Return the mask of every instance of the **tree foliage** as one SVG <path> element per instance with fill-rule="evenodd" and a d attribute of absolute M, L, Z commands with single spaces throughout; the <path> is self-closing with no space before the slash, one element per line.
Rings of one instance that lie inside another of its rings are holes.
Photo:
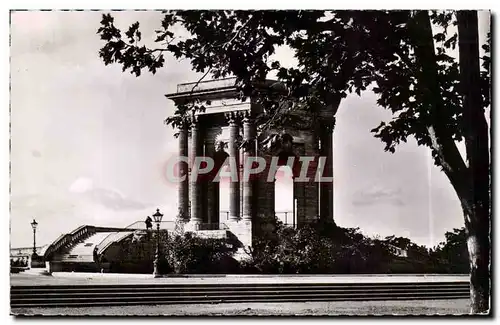
<path fill-rule="evenodd" d="M 384 272 L 384 263 L 390 260 L 390 254 L 384 246 L 360 234 L 358 229 L 343 228 L 325 224 L 321 222 L 316 223 L 296 229 L 285 225 L 275 218 L 267 218 L 266 222 L 271 227 L 266 227 L 267 231 L 258 234 L 254 239 L 249 259 L 243 262 L 242 268 L 245 272 L 258 273 L 301 274 L 320 274 L 337 273 L 342 274 Z"/>
<path fill-rule="evenodd" d="M 228 273 L 237 269 L 237 264 L 232 257 L 235 250 L 234 246 L 230 244 L 230 240 L 214 238 L 200 238 L 188 233 L 161 232 L 159 235 L 159 268 L 161 273 L 166 274 L 170 273 L 179 274 L 195 274 Z M 118 243 L 119 247 L 115 256 L 111 256 L 111 272 L 140 273 L 152 273 L 157 243 L 157 233 L 152 231 L 146 232 L 139 232 L 134 236 L 129 237 Z"/>
<path fill-rule="evenodd" d="M 171 236 L 164 246 L 164 253 L 169 266 L 172 273 L 179 274 L 203 274 L 226 273 L 234 273 L 238 268 L 237 262 L 232 257 L 235 251 L 235 246 L 230 244 L 229 240 L 209 238 L 201 238 L 188 233 L 181 235 Z"/>
<path fill-rule="evenodd" d="M 259 118 L 261 127 L 279 127 L 294 121 L 290 112 L 305 107 L 313 114 L 321 107 L 337 107 L 340 100 L 353 91 L 359 94 L 369 86 L 379 95 L 378 104 L 391 110 L 395 118 L 388 123 L 384 122 L 372 131 L 386 144 L 386 150 L 394 152 L 397 144 L 414 136 L 419 144 L 432 147 L 427 128 L 432 122 L 432 108 L 437 96 L 441 98 L 445 113 L 439 117 L 453 139 L 458 141 L 463 138 L 461 123 L 461 96 L 459 90 L 459 65 L 456 59 L 448 54 L 457 47 L 457 32 L 448 32 L 457 23 L 452 12 L 433 12 L 429 17 L 439 32 L 433 35 L 436 46 L 437 81 L 440 94 L 430 94 L 420 75 L 424 72 L 416 57 L 415 48 L 422 43 L 417 16 L 413 11 L 172 11 L 165 13 L 155 40 L 161 46 L 149 49 L 140 44 L 139 21 L 131 25 L 127 32 L 122 33 L 114 26 L 114 17 L 104 14 L 98 33 L 106 43 L 99 52 L 105 64 L 118 63 L 127 71 L 139 76 L 144 68 L 154 73 L 165 64 L 165 54 L 189 60 L 194 70 L 215 78 L 235 76 L 243 98 L 257 93 L 266 110 Z M 277 48 L 284 45 L 288 46 L 294 54 L 299 66 L 286 68 L 281 62 L 272 58 Z M 206 103 L 193 103 L 188 107 L 181 107 L 165 121 L 175 127 L 178 123 L 178 117 L 190 109 L 204 110 Z M 258 90 L 259 86 L 271 72 L 277 74 L 276 92 Z M 489 68 L 482 72 L 481 87 L 485 106 L 489 105 Z M 178 25 L 187 30 L 191 36 L 181 40 L 172 32 Z M 483 67 L 489 64 L 489 44 L 484 44 Z M 439 156 L 433 148 L 434 157 Z"/>
<path fill-rule="evenodd" d="M 457 258 L 451 258 L 452 252 L 458 252 L 455 246 L 460 245 L 462 249 L 466 243 L 464 237 L 458 237 L 450 233 L 446 233 L 447 241 L 433 251 L 404 237 L 390 236 L 383 239 L 367 237 L 360 233 L 358 228 L 344 228 L 319 222 L 297 229 L 292 228 L 273 218 L 265 218 L 265 231 L 256 233 L 248 258 L 242 262 L 241 268 L 243 273 L 294 274 L 384 274 L 392 273 L 396 274 L 439 273 L 464 273 L 463 259 Z M 407 252 L 407 256 L 400 256 L 390 251 L 393 246 L 401 248 Z"/>
<path fill-rule="evenodd" d="M 467 247 L 467 238 L 465 228 L 463 227 L 458 229 L 454 227 L 453 231 L 449 231 L 445 233 L 445 242 L 441 242 L 433 251 L 432 255 L 441 262 L 445 266 L 447 271 L 451 273 L 467 273 L 470 271 L 468 263 L 469 259 Z"/>

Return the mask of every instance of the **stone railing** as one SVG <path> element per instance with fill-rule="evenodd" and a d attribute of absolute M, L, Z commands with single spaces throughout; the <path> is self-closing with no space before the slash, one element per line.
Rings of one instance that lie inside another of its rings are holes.
<path fill-rule="evenodd" d="M 275 212 L 275 214 L 278 219 L 282 221 L 285 225 L 290 226 L 296 226 L 296 223 L 294 223 L 294 218 L 293 211 L 279 211 Z M 220 212 L 220 220 L 223 221 L 228 221 L 229 219 L 229 211 L 223 210 L 221 211 Z"/>
<path fill-rule="evenodd" d="M 112 244 L 121 240 L 130 235 L 130 232 L 139 231 L 141 230 L 146 231 L 145 225 L 145 221 L 137 221 L 118 231 L 111 233 L 103 239 L 100 243 L 95 246 L 98 247 L 98 254 L 103 254 L 108 247 Z M 175 222 L 171 221 L 162 221 L 160 224 L 160 230 L 168 229 L 169 230 L 173 230 L 175 226 Z M 154 221 L 152 231 L 156 231 L 157 224 Z"/>
<path fill-rule="evenodd" d="M 276 217 L 284 223 L 282 224 L 284 224 L 288 226 L 295 226 L 293 211 L 278 211 L 276 212 L 275 213 Z"/>
<path fill-rule="evenodd" d="M 204 230 L 227 230 L 229 229 L 226 224 L 222 223 L 201 223 L 195 225 L 195 230 L 199 231 Z"/>
<path fill-rule="evenodd" d="M 62 235 L 48 247 L 44 255 L 44 260 L 50 260 L 53 254 L 57 252 L 62 248 L 68 248 L 74 245 L 84 238 L 87 238 L 95 233 L 95 226 L 84 225 L 79 227 L 72 232 L 71 233 Z"/>

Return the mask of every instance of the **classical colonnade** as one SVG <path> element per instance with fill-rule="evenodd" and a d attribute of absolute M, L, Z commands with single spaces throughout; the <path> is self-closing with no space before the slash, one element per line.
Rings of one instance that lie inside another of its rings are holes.
<path fill-rule="evenodd" d="M 186 175 L 185 179 L 180 182 L 178 189 L 179 217 L 185 222 L 190 222 L 194 224 L 199 224 L 203 223 L 202 212 L 202 208 L 207 205 L 201 200 L 206 200 L 207 196 L 203 192 L 204 190 L 203 183 L 212 179 L 195 179 L 189 176 L 189 166 L 185 162 L 181 162 L 179 168 L 179 176 Z M 241 167 L 239 142 L 241 132 L 243 135 L 243 140 L 248 142 L 254 140 L 256 135 L 256 128 L 250 110 L 245 110 L 241 111 L 233 111 L 224 113 L 229 129 L 228 150 L 229 157 L 234 158 L 239 171 Z M 252 180 L 243 181 L 243 191 L 244 195 L 242 200 L 240 194 L 240 179 L 230 182 L 229 189 L 229 210 L 228 221 L 237 221 L 241 219 L 245 221 L 251 221 L 252 217 L 255 213 L 252 199 L 254 186 L 252 186 Z M 190 157 L 190 161 L 193 161 L 194 157 L 200 157 L 204 155 L 203 146 L 202 132 L 200 132 L 200 120 L 198 115 L 194 115 L 184 118 L 179 127 L 179 156 Z M 243 151 L 243 161 L 247 161 L 248 158 L 255 154 L 255 146 L 248 146 Z M 190 147 L 191 151 L 189 154 L 189 140 L 191 143 Z M 240 210 L 240 202 L 244 205 Z M 190 140 L 189 133 L 191 134 Z"/>

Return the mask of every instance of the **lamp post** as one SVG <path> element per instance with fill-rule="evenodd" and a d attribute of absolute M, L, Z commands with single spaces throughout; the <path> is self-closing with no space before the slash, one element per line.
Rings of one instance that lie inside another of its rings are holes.
<path fill-rule="evenodd" d="M 36 256 L 36 229 L 38 224 L 34 218 L 33 221 L 31 224 L 33 231 L 33 255 Z"/>
<path fill-rule="evenodd" d="M 160 276 L 159 269 L 159 245 L 160 245 L 159 241 L 160 229 L 160 224 L 163 216 L 164 215 L 159 212 L 159 209 L 157 209 L 155 214 L 152 215 L 153 218 L 157 225 L 156 252 L 155 251 L 154 266 L 153 275 L 155 278 Z"/>

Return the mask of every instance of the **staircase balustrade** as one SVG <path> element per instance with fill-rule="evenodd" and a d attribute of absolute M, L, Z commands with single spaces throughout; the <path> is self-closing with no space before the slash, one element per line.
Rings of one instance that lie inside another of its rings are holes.
<path fill-rule="evenodd" d="M 45 253 L 45 259 L 48 260 L 52 257 L 53 254 L 57 252 L 62 248 L 69 249 L 75 245 L 78 241 L 83 240 L 87 238 L 95 233 L 95 226 L 84 225 L 76 229 L 72 232 L 61 236 L 52 244 L 48 247 Z"/>
<path fill-rule="evenodd" d="M 62 235 L 48 247 L 45 253 L 45 259 L 50 260 L 55 253 L 60 251 L 61 249 L 68 250 L 75 246 L 75 244 L 84 240 L 96 233 L 98 229 L 104 230 L 99 227 L 84 225 L 67 234 Z M 111 233 L 107 236 L 99 243 L 95 246 L 98 247 L 98 254 L 101 254 L 113 243 L 120 240 L 129 235 L 127 229 L 131 232 L 139 230 L 139 226 L 144 226 L 144 221 L 136 221 L 126 227 Z M 230 229 L 223 223 L 202 223 L 197 226 L 197 230 L 225 230 Z M 176 223 L 173 221 L 163 221 L 161 224 L 163 229 L 167 229 L 174 231 Z M 125 232 L 125 234 L 114 240 L 110 240 L 113 235 Z M 151 231 L 155 231 L 155 227 L 149 230 Z"/>
<path fill-rule="evenodd" d="M 107 236 L 98 244 L 95 246 L 99 248 L 98 249 L 97 253 L 100 255 L 104 253 L 107 248 L 112 244 L 116 242 L 125 239 L 123 238 L 127 236 L 130 234 L 125 233 L 125 235 L 119 237 L 114 240 L 109 240 L 111 236 L 113 236 L 117 234 L 117 233 L 121 233 L 124 231 L 119 231 L 111 233 Z M 144 221 L 137 221 L 133 223 L 122 229 L 130 229 L 130 233 L 131 232 L 139 230 L 138 226 L 144 226 Z M 163 221 L 162 220 L 161 225 L 172 225 L 171 230 L 173 230 L 175 225 L 175 222 L 171 221 Z M 163 227 L 159 227 L 164 229 L 169 228 L 170 227 Z M 145 227 L 142 231 L 146 231 Z"/>

